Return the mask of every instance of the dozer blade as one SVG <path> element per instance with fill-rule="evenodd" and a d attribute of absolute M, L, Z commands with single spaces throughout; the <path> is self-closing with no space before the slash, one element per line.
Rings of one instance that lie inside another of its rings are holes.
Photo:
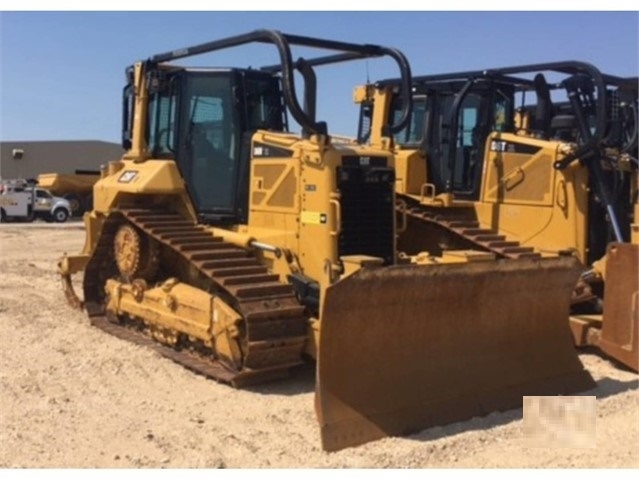
<path fill-rule="evenodd" d="M 606 273 L 603 322 L 601 336 L 598 346 L 607 354 L 635 371 L 639 371 L 639 245 L 634 244 L 614 243 L 609 246 L 606 257 Z"/>
<path fill-rule="evenodd" d="M 316 406 L 324 450 L 333 451 L 392 435 L 406 435 L 431 426 L 447 424 L 498 411 L 521 407 L 523 395 L 570 394 L 594 388 L 595 383 L 582 365 L 573 346 L 567 319 L 571 294 L 579 273 L 575 258 L 563 258 L 538 260 L 511 260 L 428 266 L 402 266 L 361 270 L 327 289 L 320 329 Z"/>

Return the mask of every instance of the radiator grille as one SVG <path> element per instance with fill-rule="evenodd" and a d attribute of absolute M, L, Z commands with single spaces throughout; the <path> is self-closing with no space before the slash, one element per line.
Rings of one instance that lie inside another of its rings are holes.
<path fill-rule="evenodd" d="M 394 172 L 391 168 L 379 167 L 342 166 L 337 168 L 337 186 L 341 195 L 341 209 L 342 223 L 338 243 L 339 255 L 368 255 L 383 258 L 386 264 L 392 264 L 394 257 L 394 206 L 393 202 L 394 180 Z"/>

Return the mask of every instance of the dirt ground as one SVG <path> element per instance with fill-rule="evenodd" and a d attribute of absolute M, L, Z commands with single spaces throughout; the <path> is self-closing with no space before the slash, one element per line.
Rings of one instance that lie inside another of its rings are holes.
<path fill-rule="evenodd" d="M 69 308 L 64 301 L 54 263 L 63 252 L 80 252 L 85 235 L 79 223 L 59 225 L 0 225 L 0 459 L 0 467 L 91 468 L 120 467 L 242 468 L 246 467 L 455 468 L 508 467 L 596 468 L 639 467 L 639 398 L 637 375 L 614 367 L 606 360 L 593 354 L 581 354 L 581 359 L 597 382 L 597 388 L 583 395 L 597 396 L 596 448 L 535 447 L 523 434 L 522 408 L 448 426 L 434 428 L 406 438 L 390 438 L 329 454 L 320 450 L 318 429 L 313 412 L 313 370 L 302 371 L 289 381 L 265 385 L 250 391 L 232 389 L 196 375 L 146 349 L 122 341 L 90 326 L 84 314 Z"/>

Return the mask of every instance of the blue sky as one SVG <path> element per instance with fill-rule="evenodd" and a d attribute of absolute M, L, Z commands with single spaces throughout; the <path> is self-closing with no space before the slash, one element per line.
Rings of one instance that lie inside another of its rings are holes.
<path fill-rule="evenodd" d="M 426 74 L 572 59 L 591 62 L 605 72 L 622 76 L 636 76 L 638 72 L 639 12 L 48 12 L 1 12 L 0 17 L 0 140 L 94 139 L 120 141 L 121 97 L 125 66 L 151 55 L 261 28 L 274 28 L 289 33 L 332 38 L 345 41 L 381 44 L 398 48 L 409 57 L 414 74 Z M 328 121 L 330 132 L 351 135 L 356 132 L 357 108 L 352 102 L 352 87 L 367 81 L 397 76 L 393 61 L 372 59 L 318 69 L 318 119 Z M 258 66 L 274 63 L 276 59 L 273 46 L 256 45 L 188 59 L 183 64 L 209 66 Z"/>

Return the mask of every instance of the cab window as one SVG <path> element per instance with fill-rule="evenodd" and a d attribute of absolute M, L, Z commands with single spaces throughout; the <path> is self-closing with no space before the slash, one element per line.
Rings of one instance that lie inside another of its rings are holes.
<path fill-rule="evenodd" d="M 36 190 L 36 198 L 38 198 L 51 199 L 52 197 L 49 193 L 43 190 Z"/>

